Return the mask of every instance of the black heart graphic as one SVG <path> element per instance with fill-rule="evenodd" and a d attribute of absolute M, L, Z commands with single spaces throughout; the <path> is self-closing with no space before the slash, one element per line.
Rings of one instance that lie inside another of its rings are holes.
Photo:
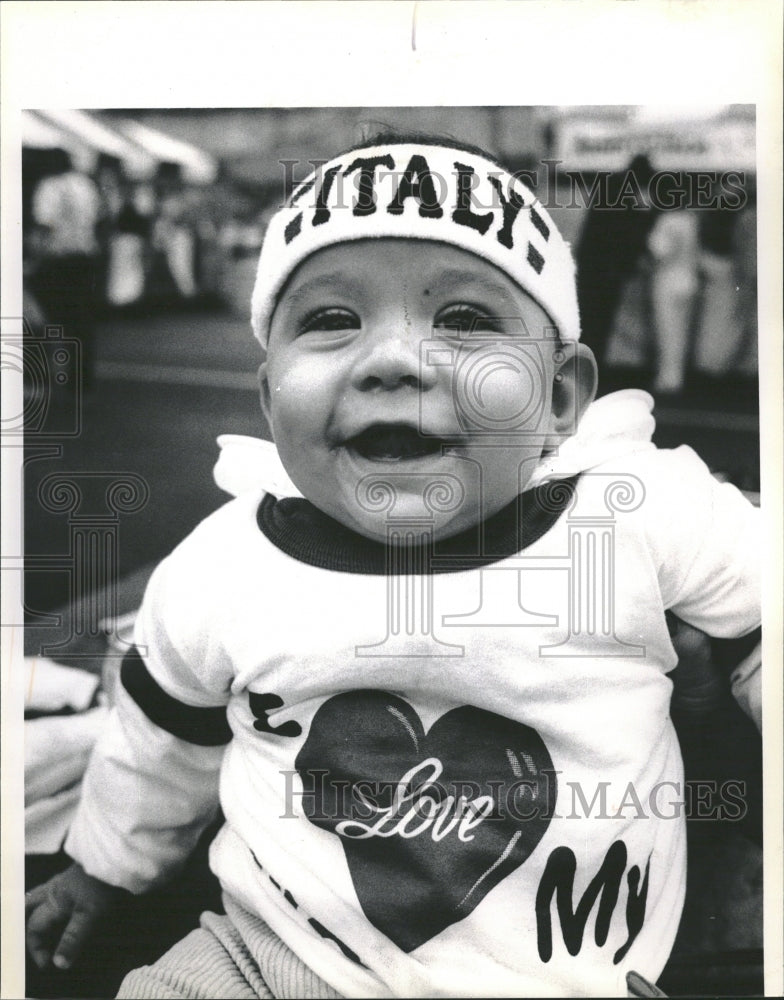
<path fill-rule="evenodd" d="M 438 718 L 426 735 L 416 711 L 404 700 L 383 691 L 359 690 L 332 697 L 319 708 L 295 763 L 303 784 L 303 808 L 310 822 L 340 836 L 357 896 L 368 920 L 407 953 L 469 915 L 488 893 L 528 858 L 548 828 L 556 797 L 555 771 L 545 744 L 535 729 L 484 710 L 464 705 Z"/>

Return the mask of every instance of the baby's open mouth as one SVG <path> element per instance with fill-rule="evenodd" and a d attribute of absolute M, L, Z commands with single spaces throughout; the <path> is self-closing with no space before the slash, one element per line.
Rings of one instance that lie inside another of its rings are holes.
<path fill-rule="evenodd" d="M 421 435 L 417 429 L 409 425 L 401 424 L 374 424 L 346 441 L 346 446 L 353 450 L 363 458 L 381 462 L 395 462 L 440 454 L 444 443 L 440 438 Z"/>

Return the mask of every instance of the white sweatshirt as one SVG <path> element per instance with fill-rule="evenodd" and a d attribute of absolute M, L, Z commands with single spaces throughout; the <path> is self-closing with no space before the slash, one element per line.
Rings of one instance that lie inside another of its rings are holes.
<path fill-rule="evenodd" d="M 733 486 L 717 483 L 690 448 L 660 452 L 649 441 L 652 423 L 645 394 L 624 393 L 595 403 L 577 437 L 544 463 L 519 512 L 505 511 L 487 526 L 495 558 L 469 558 L 437 545 L 431 573 L 387 572 L 382 549 L 335 525 L 300 499 L 279 500 L 252 485 L 207 519 L 157 568 L 147 591 L 135 636 L 140 656 L 126 658 L 114 721 L 93 757 L 66 850 L 93 875 L 138 893 L 170 875 L 221 803 L 226 821 L 211 850 L 211 865 L 227 893 L 264 920 L 318 974 L 345 996 L 626 995 L 625 975 L 631 968 L 655 982 L 675 938 L 685 889 L 684 787 L 680 753 L 668 712 L 675 655 L 665 622 L 665 609 L 716 637 L 742 636 L 759 625 L 757 512 Z M 277 465 L 263 472 L 278 493 L 289 492 Z M 218 480 L 232 479 L 225 459 Z M 509 542 L 522 523 L 521 543 Z"/>

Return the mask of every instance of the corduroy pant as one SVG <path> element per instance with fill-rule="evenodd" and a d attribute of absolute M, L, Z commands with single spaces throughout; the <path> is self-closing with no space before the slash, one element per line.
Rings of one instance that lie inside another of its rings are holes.
<path fill-rule="evenodd" d="M 228 916 L 220 916 L 210 912 L 202 914 L 199 927 L 175 945 L 153 964 L 132 971 L 124 978 L 117 996 L 128 1000 L 247 1000 L 281 998 L 312 998 L 316 1000 L 339 1000 L 340 995 L 303 963 L 263 921 L 247 912 L 232 900 L 224 899 Z"/>

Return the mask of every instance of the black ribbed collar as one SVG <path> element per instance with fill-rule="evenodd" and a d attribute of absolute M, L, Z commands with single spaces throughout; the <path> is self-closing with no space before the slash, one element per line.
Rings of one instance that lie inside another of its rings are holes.
<path fill-rule="evenodd" d="M 577 477 L 549 482 L 522 493 L 507 506 L 480 525 L 446 539 L 408 549 L 409 559 L 392 558 L 394 547 L 364 537 L 336 521 L 302 498 L 276 498 L 270 494 L 265 495 L 257 510 L 257 523 L 264 535 L 280 550 L 303 563 L 332 571 L 373 575 L 410 572 L 415 565 L 418 572 L 432 573 L 455 572 L 493 563 L 522 551 L 548 531 L 571 504 Z"/>

